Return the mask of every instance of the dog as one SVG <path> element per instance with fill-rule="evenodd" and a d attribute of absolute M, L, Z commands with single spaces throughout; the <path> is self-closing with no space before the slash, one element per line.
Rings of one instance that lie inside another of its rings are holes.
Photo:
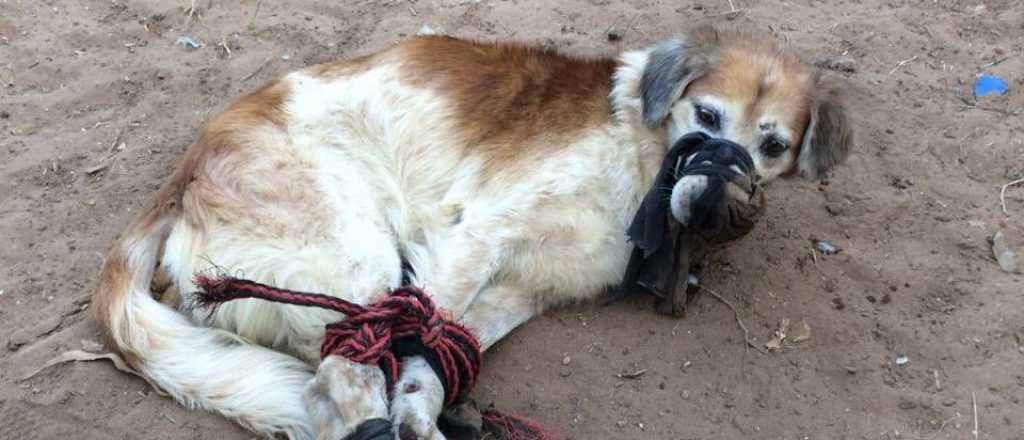
<path fill-rule="evenodd" d="M 763 36 L 700 27 L 682 36 L 611 58 L 586 59 L 521 44 L 485 43 L 435 36 L 419 36 L 364 57 L 309 67 L 287 75 L 240 99 L 206 125 L 152 201 L 113 245 L 102 268 L 94 295 L 95 318 L 127 362 L 186 406 L 221 413 L 258 434 L 296 439 L 340 439 L 369 418 L 390 418 L 405 438 L 442 439 L 434 422 L 442 408 L 443 385 L 421 357 L 406 359 L 390 401 L 380 369 L 336 357 L 318 358 L 324 325 L 344 317 L 329 311 L 248 300 L 231 302 L 211 312 L 190 307 L 194 273 L 221 269 L 282 288 L 330 294 L 364 304 L 401 285 L 404 276 L 431 293 L 439 306 L 475 333 L 484 349 L 548 307 L 597 297 L 621 280 L 632 248 L 624 232 L 672 143 L 688 133 L 698 132 L 737 143 L 749 152 L 761 183 L 792 174 L 811 180 L 823 178 L 848 154 L 854 139 L 840 87 Z M 689 202 L 707 182 L 688 175 L 677 182 L 671 192 L 672 215 L 685 224 Z"/>

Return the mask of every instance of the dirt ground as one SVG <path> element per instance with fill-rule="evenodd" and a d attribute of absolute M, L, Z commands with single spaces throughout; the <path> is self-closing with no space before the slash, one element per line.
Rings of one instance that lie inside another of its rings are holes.
<path fill-rule="evenodd" d="M 656 315 L 648 298 L 634 298 L 610 307 L 581 305 L 549 313 L 513 333 L 489 354 L 478 396 L 495 400 L 500 408 L 530 416 L 572 439 L 1024 439 L 1024 275 L 1000 272 L 986 240 L 1001 228 L 1018 251 L 1024 251 L 1024 186 L 1006 190 L 1007 215 L 1000 208 L 999 187 L 1024 175 L 1024 4 L 1017 0 L 797 0 L 786 2 L 746 0 L 725 0 L 677 1 L 545 0 L 198 1 L 190 18 L 190 0 L 0 0 L 0 331 L 0 439 L 250 439 L 254 436 L 217 416 L 187 410 L 104 362 L 61 365 L 25 381 L 21 378 L 67 349 L 96 349 L 100 337 L 88 311 L 91 285 L 107 246 L 166 175 L 204 121 L 236 97 L 293 68 L 374 51 L 414 34 L 425 23 L 454 35 L 487 39 L 517 38 L 590 54 L 605 54 L 650 43 L 700 21 L 764 31 L 846 78 L 859 135 L 855 154 L 827 185 L 782 180 L 768 188 L 769 212 L 753 234 L 713 257 L 704 282 L 735 305 L 752 338 L 764 345 L 782 319 L 810 325 L 810 339 L 764 355 L 746 348 L 731 310 L 708 294 L 680 321 Z M 1009 82 L 1010 93 L 975 102 L 971 86 L 978 72 L 999 74 Z M 812 255 L 811 238 L 825 238 L 844 248 L 837 256 Z M 186 34 L 204 46 L 194 50 L 174 43 Z"/>

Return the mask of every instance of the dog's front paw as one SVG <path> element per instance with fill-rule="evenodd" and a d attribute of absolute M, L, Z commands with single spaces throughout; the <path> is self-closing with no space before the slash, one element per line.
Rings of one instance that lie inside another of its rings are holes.
<path fill-rule="evenodd" d="M 391 406 L 391 419 L 397 431 L 399 440 L 445 440 L 444 436 L 439 430 L 436 422 L 443 408 L 444 400 L 444 389 L 443 384 L 426 361 L 422 357 L 405 358 L 402 362 L 402 372 L 399 381 L 395 384 Z"/>

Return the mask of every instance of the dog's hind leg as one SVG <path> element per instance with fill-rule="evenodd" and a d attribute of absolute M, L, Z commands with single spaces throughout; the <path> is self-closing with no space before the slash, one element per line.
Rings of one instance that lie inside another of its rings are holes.
<path fill-rule="evenodd" d="M 304 397 L 312 419 L 318 430 L 317 440 L 337 440 L 349 435 L 365 421 L 377 418 L 388 419 L 388 405 L 385 379 L 382 371 L 376 366 L 357 364 L 340 356 L 332 355 L 323 360 L 318 367 L 316 374 L 307 387 Z"/>
<path fill-rule="evenodd" d="M 395 389 L 391 407 L 391 417 L 394 425 L 402 432 L 413 433 L 415 438 L 435 440 L 442 438 L 436 427 L 436 421 L 443 408 L 444 390 L 440 380 L 426 362 L 420 356 L 403 361 L 403 369 Z M 465 326 L 478 338 L 482 350 L 486 350 L 514 329 L 536 315 L 540 309 L 527 291 L 509 283 L 501 283 L 483 289 L 459 320 Z"/>

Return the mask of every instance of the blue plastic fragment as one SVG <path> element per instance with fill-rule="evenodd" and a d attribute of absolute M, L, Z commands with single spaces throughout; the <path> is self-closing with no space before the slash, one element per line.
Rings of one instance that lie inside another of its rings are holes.
<path fill-rule="evenodd" d="M 195 40 L 190 37 L 186 36 L 181 36 L 176 39 L 175 45 L 178 45 L 193 49 L 198 49 L 204 46 L 204 44 Z"/>
<path fill-rule="evenodd" d="M 1005 81 L 997 76 L 985 74 L 982 74 L 977 76 L 975 83 L 974 90 L 975 97 L 978 98 L 993 94 L 998 95 L 1002 95 L 1008 91 L 1008 87 Z"/>

